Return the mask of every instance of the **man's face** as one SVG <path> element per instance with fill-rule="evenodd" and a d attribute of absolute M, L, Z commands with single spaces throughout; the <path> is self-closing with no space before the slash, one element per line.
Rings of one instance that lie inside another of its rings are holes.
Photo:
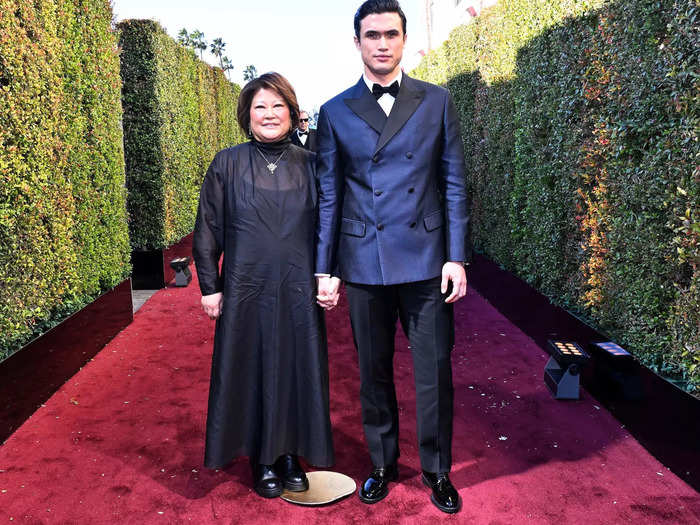
<path fill-rule="evenodd" d="M 309 126 L 309 120 L 308 113 L 302 111 L 300 114 L 299 121 L 299 129 L 304 132 L 308 130 Z"/>
<path fill-rule="evenodd" d="M 401 19 L 398 13 L 389 13 L 371 14 L 362 19 L 360 23 L 360 38 L 355 37 L 355 44 L 361 54 L 367 76 L 374 81 L 382 81 L 386 75 L 390 77 L 398 72 L 406 39 L 406 35 L 403 32 Z"/>

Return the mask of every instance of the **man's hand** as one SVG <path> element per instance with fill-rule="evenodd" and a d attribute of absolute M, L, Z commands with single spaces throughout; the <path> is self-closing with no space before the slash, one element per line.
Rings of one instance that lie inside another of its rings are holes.
<path fill-rule="evenodd" d="M 336 306 L 339 298 L 339 293 L 340 279 L 336 277 L 318 276 L 317 279 L 317 303 L 326 310 L 329 310 Z"/>
<path fill-rule="evenodd" d="M 452 292 L 445 300 L 446 303 L 452 303 L 457 301 L 466 295 L 467 287 L 467 282 L 465 270 L 461 263 L 451 262 L 446 262 L 443 266 L 442 273 L 441 291 L 444 295 L 447 291 L 449 282 L 452 281 Z"/>
<path fill-rule="evenodd" d="M 202 296 L 201 303 L 205 313 L 209 316 L 210 319 L 216 319 L 220 316 L 223 299 L 223 293 L 219 292 L 213 294 Z"/>

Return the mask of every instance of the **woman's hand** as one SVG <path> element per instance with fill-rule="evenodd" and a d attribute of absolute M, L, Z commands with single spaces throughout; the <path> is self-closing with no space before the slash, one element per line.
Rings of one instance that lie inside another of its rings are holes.
<path fill-rule="evenodd" d="M 208 315 L 210 319 L 217 319 L 221 313 L 221 309 L 223 301 L 223 293 L 219 292 L 213 294 L 202 296 L 201 302 L 204 312 Z"/>

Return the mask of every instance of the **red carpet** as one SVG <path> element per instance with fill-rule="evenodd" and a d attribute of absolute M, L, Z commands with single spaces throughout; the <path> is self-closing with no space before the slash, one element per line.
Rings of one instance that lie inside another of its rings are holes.
<path fill-rule="evenodd" d="M 547 355 L 473 291 L 456 307 L 457 337 L 453 358 L 456 411 L 452 479 L 463 499 L 463 511 L 455 516 L 444 515 L 432 506 L 419 479 L 411 360 L 402 334 L 397 340 L 396 375 L 402 426 L 400 484 L 393 484 L 388 499 L 369 507 L 353 496 L 328 507 L 304 508 L 278 500 L 263 500 L 249 489 L 250 477 L 247 461 L 241 459 L 220 472 L 203 469 L 203 438 L 213 326 L 200 310 L 197 284 L 193 282 L 187 289 L 169 288 L 159 292 L 136 314 L 134 322 L 95 357 L 0 447 L 0 523 L 94 524 L 129 523 L 149 524 L 206 523 L 428 523 L 438 521 L 481 524 L 549 523 L 553 524 L 700 523 L 700 495 L 655 460 L 586 392 L 579 402 L 554 401 L 541 380 Z M 361 482 L 370 467 L 361 430 L 356 362 L 345 304 L 327 317 L 330 345 L 331 405 L 338 470 Z"/>

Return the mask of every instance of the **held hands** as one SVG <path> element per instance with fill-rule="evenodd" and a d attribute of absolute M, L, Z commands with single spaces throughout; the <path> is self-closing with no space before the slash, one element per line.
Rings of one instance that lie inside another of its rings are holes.
<path fill-rule="evenodd" d="M 340 279 L 336 277 L 318 276 L 317 279 L 317 303 L 326 310 L 330 310 L 338 304 L 339 294 Z"/>
<path fill-rule="evenodd" d="M 206 295 L 202 296 L 201 302 L 204 312 L 208 315 L 210 319 L 216 319 L 220 316 L 223 299 L 223 293 L 219 292 L 214 294 Z"/>
<path fill-rule="evenodd" d="M 441 292 L 444 294 L 448 291 L 448 282 L 452 281 L 452 290 L 450 295 L 445 300 L 446 303 L 452 303 L 457 301 L 466 295 L 467 287 L 467 282 L 465 270 L 461 263 L 451 262 L 447 262 L 443 265 L 442 272 Z"/>

